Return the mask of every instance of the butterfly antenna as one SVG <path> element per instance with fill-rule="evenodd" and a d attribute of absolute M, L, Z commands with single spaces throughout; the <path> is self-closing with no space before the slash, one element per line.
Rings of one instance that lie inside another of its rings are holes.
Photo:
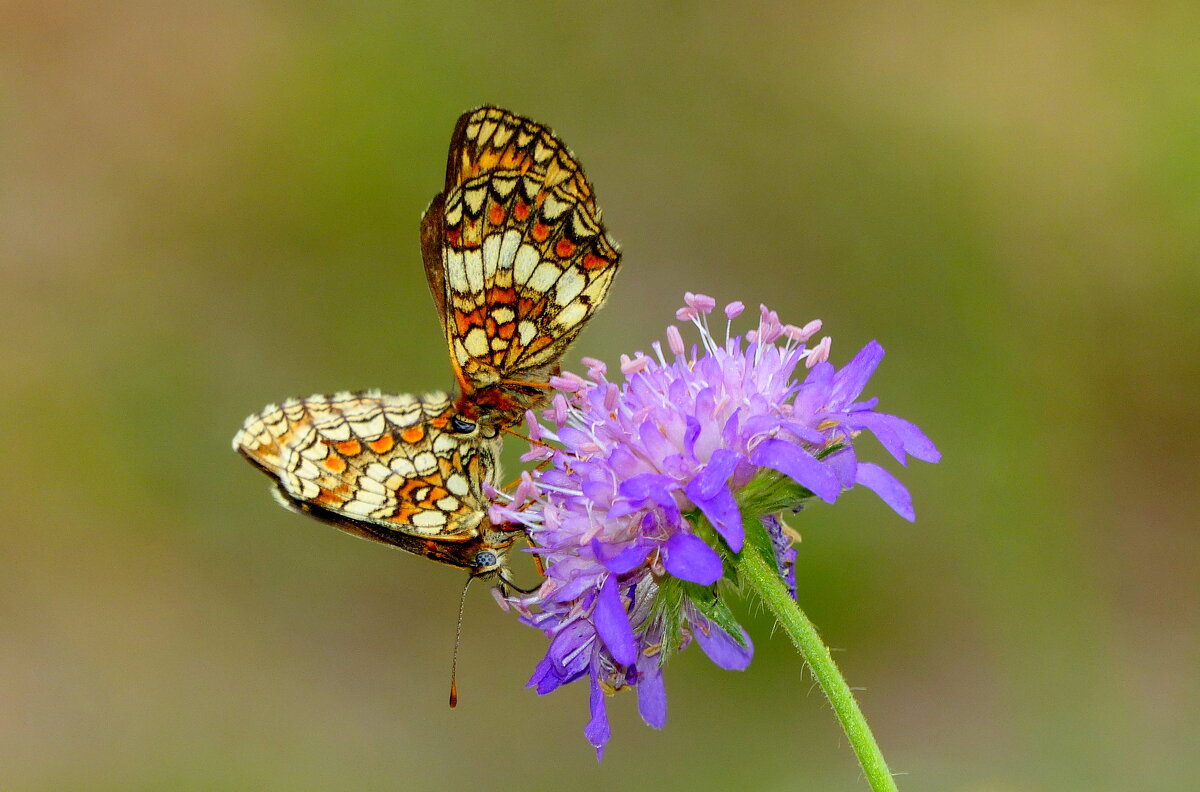
<path fill-rule="evenodd" d="M 467 591 L 474 576 L 469 576 L 463 589 L 460 601 L 460 608 L 456 628 L 456 632 L 452 659 L 451 680 L 449 698 L 449 706 L 455 709 L 458 699 L 456 680 L 457 661 L 461 640 L 462 625 Z"/>

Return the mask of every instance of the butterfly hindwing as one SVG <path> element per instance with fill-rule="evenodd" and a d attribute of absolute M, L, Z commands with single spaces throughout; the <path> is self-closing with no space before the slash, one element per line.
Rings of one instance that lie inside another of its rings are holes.
<path fill-rule="evenodd" d="M 480 536 L 488 501 L 482 491 L 483 482 L 496 483 L 500 438 L 493 432 L 455 417 L 450 400 L 440 393 L 423 397 L 342 393 L 331 397 L 319 396 L 290 400 L 247 419 L 234 441 L 235 448 L 272 478 L 286 503 L 346 528 L 346 521 L 365 528 L 351 532 L 404 547 L 405 537 L 431 539 L 441 542 L 467 542 Z"/>

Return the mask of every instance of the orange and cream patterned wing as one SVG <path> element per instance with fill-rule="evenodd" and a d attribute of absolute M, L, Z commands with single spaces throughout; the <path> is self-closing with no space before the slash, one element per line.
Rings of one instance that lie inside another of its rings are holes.
<path fill-rule="evenodd" d="M 483 482 L 497 483 L 500 440 L 493 431 L 456 417 L 448 398 L 443 393 L 423 396 L 345 393 L 289 400 L 248 418 L 234 440 L 234 448 L 273 479 L 283 505 L 312 514 L 357 535 L 429 555 L 411 542 L 411 537 L 437 539 L 437 543 L 464 542 L 478 538 L 488 502 L 482 491 Z"/>
<path fill-rule="evenodd" d="M 422 221 L 422 240 L 427 273 L 445 327 L 452 360 L 464 395 L 511 382 L 544 384 L 571 342 L 603 302 L 619 264 L 620 252 L 603 227 L 592 190 L 578 162 L 560 140 L 540 124 L 498 108 L 484 107 L 461 116 L 451 141 L 445 191 L 435 198 Z"/>

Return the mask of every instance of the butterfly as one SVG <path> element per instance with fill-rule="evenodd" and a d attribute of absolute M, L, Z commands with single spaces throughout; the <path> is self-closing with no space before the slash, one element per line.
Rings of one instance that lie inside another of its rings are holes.
<path fill-rule="evenodd" d="M 497 486 L 502 433 L 549 402 L 550 383 L 568 346 L 604 301 L 620 262 L 620 251 L 604 230 L 591 186 L 573 155 L 549 128 L 497 107 L 483 107 L 460 116 L 451 138 L 445 186 L 422 216 L 420 235 L 424 268 L 448 348 L 459 394 L 388 395 L 373 391 L 287 400 L 249 417 L 233 440 L 233 448 L 271 478 L 279 502 L 350 533 L 469 571 L 471 578 L 498 573 L 505 584 L 505 554 L 522 531 L 490 524 L 485 485 Z"/>

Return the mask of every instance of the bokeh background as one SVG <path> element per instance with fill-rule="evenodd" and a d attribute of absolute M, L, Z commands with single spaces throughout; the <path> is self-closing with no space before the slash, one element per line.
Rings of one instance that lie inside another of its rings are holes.
<path fill-rule="evenodd" d="M 839 363 L 873 337 L 890 353 L 871 385 L 887 410 L 916 420 L 942 447 L 944 462 L 904 470 L 919 516 L 910 526 L 865 491 L 802 515 L 800 601 L 835 648 L 904 790 L 1192 790 L 1200 770 L 1200 479 L 1195 442 L 1200 435 L 1200 6 L 1194 3 L 496 3 L 0 2 L 0 444 L 7 456 L 0 550 L 0 789 L 22 790 L 865 789 L 856 763 L 819 691 L 765 615 L 743 604 L 759 650 L 748 672 L 720 672 L 693 649 L 668 668 L 669 725 L 658 733 L 641 724 L 631 695 L 613 700 L 614 738 L 601 765 L 583 739 L 587 691 L 580 685 L 541 699 L 523 688 L 544 640 L 498 610 L 481 586 L 468 601 L 457 712 L 444 706 L 460 575 L 286 513 L 267 496 L 267 482 L 228 449 L 244 415 L 287 396 L 368 386 L 401 391 L 448 387 L 450 374 L 421 271 L 416 221 L 442 180 L 448 137 L 458 113 L 487 101 L 550 123 L 584 161 L 626 262 L 608 303 L 571 353 L 612 359 L 660 337 L 685 289 L 772 306 L 791 322 L 824 319 Z"/>

